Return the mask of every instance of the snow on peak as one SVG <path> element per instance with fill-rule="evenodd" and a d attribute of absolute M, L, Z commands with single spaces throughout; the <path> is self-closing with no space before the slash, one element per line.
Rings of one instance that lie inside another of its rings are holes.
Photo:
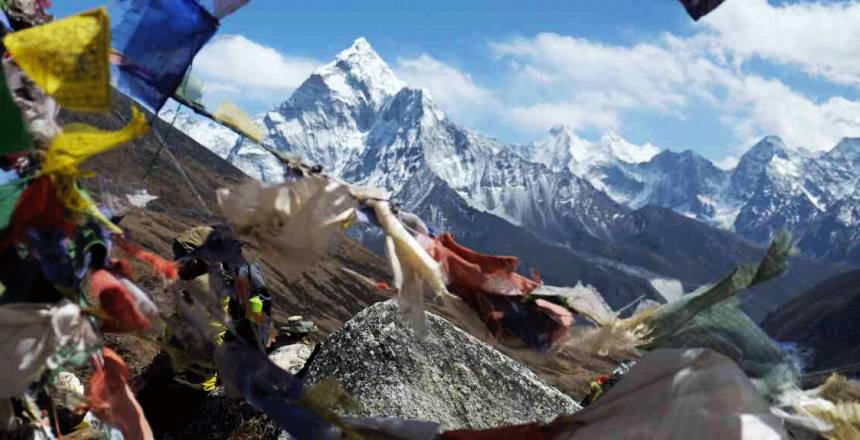
<path fill-rule="evenodd" d="M 829 152 L 825 154 L 835 159 L 839 159 L 852 161 L 856 161 L 860 160 L 860 138 L 844 138 Z"/>
<path fill-rule="evenodd" d="M 856 150 L 860 150 L 860 137 L 845 137 L 839 142 L 835 148 L 850 148 Z"/>
<path fill-rule="evenodd" d="M 342 52 L 354 51 L 352 52 L 362 52 L 368 54 L 375 54 L 375 53 L 370 44 L 365 37 L 359 37 L 354 40 L 352 47 Z"/>
<path fill-rule="evenodd" d="M 741 156 L 735 174 L 744 179 L 742 186 L 745 186 L 744 191 L 750 191 L 753 184 L 753 178 L 761 173 L 776 156 L 785 159 L 789 159 L 787 148 L 780 138 L 775 136 L 767 136 L 755 144 L 745 153 Z"/>
<path fill-rule="evenodd" d="M 573 137 L 572 130 L 568 126 L 564 125 L 554 125 L 550 130 L 551 136 L 556 137 Z"/>
<path fill-rule="evenodd" d="M 649 143 L 642 145 L 636 145 L 629 142 L 624 139 L 619 135 L 615 133 L 609 133 L 602 136 L 600 142 L 611 154 L 615 158 L 624 162 L 635 164 L 648 161 L 659 153 L 660 149 Z"/>
<path fill-rule="evenodd" d="M 357 92 L 365 95 L 370 101 L 379 104 L 386 98 L 394 95 L 405 86 L 385 62 L 373 49 L 365 38 L 359 37 L 351 46 L 338 54 L 333 61 L 319 68 L 315 73 L 320 76 L 329 88 L 345 96 L 349 96 Z"/>
<path fill-rule="evenodd" d="M 762 138 L 762 140 L 758 143 L 765 143 L 782 146 L 784 149 L 785 145 L 782 140 L 779 136 L 773 135 L 769 135 Z"/>
<path fill-rule="evenodd" d="M 766 136 L 750 148 L 744 156 L 749 155 L 758 158 L 763 158 L 767 160 L 774 156 L 787 156 L 789 149 L 779 136 Z"/>
<path fill-rule="evenodd" d="M 275 147 L 325 167 L 327 172 L 362 184 L 387 187 L 417 207 L 441 182 L 471 207 L 553 235 L 576 223 L 596 236 L 604 236 L 620 211 L 610 199 L 635 209 L 647 205 L 663 206 L 692 217 L 733 229 L 751 239 L 765 241 L 772 230 L 800 225 L 823 212 L 849 227 L 860 220 L 860 138 L 846 138 L 828 153 L 817 157 L 800 148 L 789 148 L 776 135 L 763 138 L 745 153 L 731 171 L 720 171 L 707 160 L 691 152 L 660 154 L 660 149 L 649 143 L 637 146 L 616 133 L 608 133 L 595 140 L 582 138 L 570 126 L 554 126 L 541 141 L 513 146 L 460 128 L 442 114 L 427 92 L 407 87 L 363 37 L 314 72 L 285 102 L 265 115 L 263 122 Z M 176 126 L 249 174 L 263 180 L 281 179 L 281 165 L 258 146 L 239 140 L 235 133 L 208 120 L 197 120 L 189 114 L 179 114 Z M 657 279 L 652 285 L 668 297 L 677 297 L 681 291 L 675 283 Z M 443 226 L 449 213 L 438 211 L 435 222 Z M 171 122 L 175 115 L 168 110 L 158 116 Z"/>
<path fill-rule="evenodd" d="M 596 165 L 621 162 L 629 164 L 635 164 L 647 161 L 659 153 L 659 149 L 649 143 L 640 146 L 631 143 L 615 133 L 609 133 L 602 136 L 597 143 L 580 137 L 569 127 L 562 125 L 557 125 L 550 129 L 548 137 L 542 140 L 526 146 L 516 146 L 515 150 L 530 161 L 543 164 L 553 170 L 557 171 L 566 167 L 578 175 L 587 174 L 589 169 Z"/>

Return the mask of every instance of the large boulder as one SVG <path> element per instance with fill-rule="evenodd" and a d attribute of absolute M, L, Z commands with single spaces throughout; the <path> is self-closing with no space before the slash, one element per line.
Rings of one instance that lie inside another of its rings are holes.
<path fill-rule="evenodd" d="M 425 340 L 418 340 L 411 329 L 401 321 L 396 301 L 390 300 L 371 306 L 359 313 L 329 337 L 309 365 L 306 379 L 310 385 L 326 378 L 335 378 L 359 404 L 359 409 L 345 410 L 344 415 L 366 417 L 398 417 L 439 422 L 442 430 L 465 428 L 487 428 L 502 425 L 551 420 L 559 415 L 573 413 L 581 408 L 573 399 L 543 382 L 527 368 L 459 329 L 445 319 L 433 314 L 427 313 L 429 334 Z"/>

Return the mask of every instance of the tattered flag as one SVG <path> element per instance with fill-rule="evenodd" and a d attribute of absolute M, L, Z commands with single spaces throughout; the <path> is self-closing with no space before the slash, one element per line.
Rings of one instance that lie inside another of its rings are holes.
<path fill-rule="evenodd" d="M 216 18 L 221 19 L 233 13 L 237 10 L 246 5 L 251 0 L 213 0 L 213 14 Z"/>
<path fill-rule="evenodd" d="M 115 86 L 155 114 L 181 84 L 195 55 L 217 30 L 218 21 L 194 0 L 118 0 L 109 6 L 113 24 L 111 31 L 113 44 L 110 58 L 112 66 L 112 79 Z"/>
<path fill-rule="evenodd" d="M 223 102 L 213 114 L 213 117 L 219 122 L 240 133 L 246 137 L 258 143 L 262 142 L 266 134 L 264 129 L 257 124 L 240 108 L 233 104 L 228 102 Z"/>
<path fill-rule="evenodd" d="M 0 70 L 0 154 L 6 154 L 20 151 L 28 149 L 32 143 L 32 139 L 26 128 L 20 108 L 15 104 L 6 81 L 6 77 L 1 67 Z"/>
<path fill-rule="evenodd" d="M 111 97 L 108 63 L 108 51 L 111 39 L 108 15 L 104 7 L 95 10 L 10 34 L 4 38 L 4 44 L 20 66 L 34 82 L 66 108 L 81 111 L 104 112 L 109 108 Z"/>

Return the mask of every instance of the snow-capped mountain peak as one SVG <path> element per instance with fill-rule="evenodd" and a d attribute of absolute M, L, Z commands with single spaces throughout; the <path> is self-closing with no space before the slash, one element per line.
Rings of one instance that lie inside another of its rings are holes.
<path fill-rule="evenodd" d="M 344 98 L 348 99 L 353 98 L 357 92 L 378 110 L 385 100 L 395 94 L 406 85 L 398 79 L 390 68 L 385 62 L 373 49 L 365 38 L 360 37 L 354 41 L 352 46 L 339 53 L 334 60 L 318 69 L 315 74 L 319 75 L 329 88 Z"/>
<path fill-rule="evenodd" d="M 364 38 L 358 38 L 352 46 L 338 54 L 333 61 L 317 69 L 293 94 L 276 109 L 266 114 L 262 121 L 276 146 L 284 151 L 298 153 L 310 162 L 323 165 L 333 174 L 341 175 L 354 165 L 356 158 L 364 155 L 368 138 L 379 121 L 378 117 L 405 86 Z"/>
<path fill-rule="evenodd" d="M 772 157 L 777 156 L 785 158 L 789 153 L 789 147 L 784 143 L 780 137 L 776 136 L 766 136 L 750 148 L 743 156 L 743 158 L 747 158 L 748 161 L 753 160 L 757 162 L 768 162 Z"/>
<path fill-rule="evenodd" d="M 860 163 L 860 137 L 856 138 L 844 138 L 830 151 L 823 155 L 832 159 L 833 160 L 841 160 L 851 162 Z"/>
<path fill-rule="evenodd" d="M 554 171 L 523 159 L 512 152 L 509 145 L 463 128 L 448 120 L 425 91 L 408 87 L 398 80 L 387 66 L 364 39 L 357 39 L 353 46 L 337 55 L 334 61 L 320 68 L 298 88 L 291 98 L 266 116 L 263 121 L 277 147 L 322 165 L 330 173 L 362 185 L 385 187 L 408 209 L 421 210 L 430 192 L 458 198 L 471 209 L 492 214 L 529 229 L 539 236 L 549 237 L 560 231 L 586 230 L 593 235 L 605 234 L 611 222 L 626 210 L 564 168 Z M 570 153 L 582 141 L 567 129 L 559 129 L 559 151 Z M 442 226 L 464 212 L 434 212 L 431 221 Z M 574 233 L 566 232 L 557 241 L 564 243 Z M 603 147 L 598 143 L 588 142 L 587 147 Z"/>
<path fill-rule="evenodd" d="M 385 187 L 408 209 L 414 209 L 441 228 L 458 223 L 467 228 L 476 211 L 498 217 L 552 243 L 580 247 L 593 238 L 605 240 L 630 211 L 652 205 L 671 209 L 686 216 L 734 230 L 748 239 L 764 243 L 780 228 L 788 228 L 804 240 L 801 247 L 826 258 L 860 257 L 860 234 L 853 233 L 860 222 L 860 138 L 846 138 L 827 153 L 819 155 L 785 145 L 779 137 L 767 136 L 751 147 L 732 170 L 723 170 L 695 152 L 661 151 L 652 144 L 637 145 L 612 132 L 593 140 L 583 138 L 566 125 L 554 126 L 543 140 L 514 146 L 465 129 L 448 120 L 425 91 L 411 88 L 401 82 L 365 39 L 359 38 L 331 62 L 317 69 L 285 102 L 262 117 L 270 138 L 277 148 L 323 166 L 328 173 L 361 184 Z M 179 127 L 250 174 L 261 179 L 279 179 L 279 165 L 260 148 L 208 123 L 195 125 L 182 115 L 176 122 Z"/>
<path fill-rule="evenodd" d="M 759 185 L 759 181 L 771 166 L 771 162 L 776 158 L 786 161 L 790 159 L 789 150 L 780 138 L 776 136 L 767 136 L 751 147 L 746 153 L 742 155 L 731 177 L 731 195 L 738 200 L 747 200 L 751 197 Z M 785 163 L 780 163 L 775 166 L 779 167 Z"/>
<path fill-rule="evenodd" d="M 566 168 L 578 175 L 587 175 L 594 167 L 603 165 L 620 163 L 633 164 L 644 162 L 658 154 L 660 150 L 651 144 L 636 145 L 624 139 L 616 133 L 605 134 L 596 142 L 579 137 L 572 129 L 564 125 L 559 125 L 552 127 L 547 137 L 540 141 L 531 144 L 514 146 L 515 151 L 528 160 L 543 164 L 555 171 Z"/>
<path fill-rule="evenodd" d="M 616 133 L 609 133 L 603 135 L 599 141 L 611 158 L 632 164 L 646 162 L 658 154 L 661 150 L 648 142 L 643 145 L 636 145 L 627 141 Z"/>
<path fill-rule="evenodd" d="M 550 129 L 549 136 L 542 140 L 531 144 L 516 145 L 512 148 L 521 156 L 530 161 L 542 164 L 554 171 L 559 171 L 567 168 L 572 164 L 583 160 L 591 154 L 584 140 L 577 137 L 567 126 L 557 125 Z"/>

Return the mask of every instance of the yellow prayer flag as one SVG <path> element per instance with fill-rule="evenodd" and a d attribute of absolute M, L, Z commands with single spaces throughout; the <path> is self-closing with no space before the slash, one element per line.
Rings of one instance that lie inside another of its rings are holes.
<path fill-rule="evenodd" d="M 107 131 L 84 125 L 66 126 L 64 132 L 54 138 L 42 164 L 41 174 L 51 175 L 58 197 L 66 208 L 74 212 L 86 214 L 101 222 L 112 232 L 121 234 L 122 230 L 112 223 L 101 213 L 90 198 L 79 190 L 76 181 L 83 174 L 79 168 L 81 164 L 91 157 L 117 147 L 146 133 L 149 129 L 144 116 L 136 107 L 132 107 L 132 117 L 128 125 L 119 131 Z"/>
<path fill-rule="evenodd" d="M 258 143 L 262 142 L 266 134 L 264 129 L 257 124 L 240 108 L 229 102 L 223 102 L 213 114 L 213 117 L 218 121 L 240 132 L 245 136 Z"/>
<path fill-rule="evenodd" d="M 83 125 L 79 125 L 72 128 L 66 128 L 63 133 L 55 137 L 47 153 L 41 170 L 42 174 L 60 173 L 72 175 L 77 175 L 79 166 L 90 157 L 117 147 L 126 142 L 130 141 L 147 133 L 149 128 L 143 114 L 136 107 L 132 107 L 132 117 L 128 125 L 119 131 L 106 131 Z"/>
<path fill-rule="evenodd" d="M 104 7 L 85 13 L 19 31 L 6 36 L 3 42 L 18 64 L 30 78 L 64 107 L 79 111 L 103 112 L 109 109 L 111 96 L 109 63 L 110 35 L 109 17 Z"/>
<path fill-rule="evenodd" d="M 101 223 L 111 232 L 115 234 L 122 235 L 123 231 L 106 217 L 99 209 L 90 197 L 79 189 L 75 176 L 63 174 L 53 174 L 51 177 L 58 198 L 64 206 L 72 212 L 84 214 L 88 215 L 92 218 Z"/>

